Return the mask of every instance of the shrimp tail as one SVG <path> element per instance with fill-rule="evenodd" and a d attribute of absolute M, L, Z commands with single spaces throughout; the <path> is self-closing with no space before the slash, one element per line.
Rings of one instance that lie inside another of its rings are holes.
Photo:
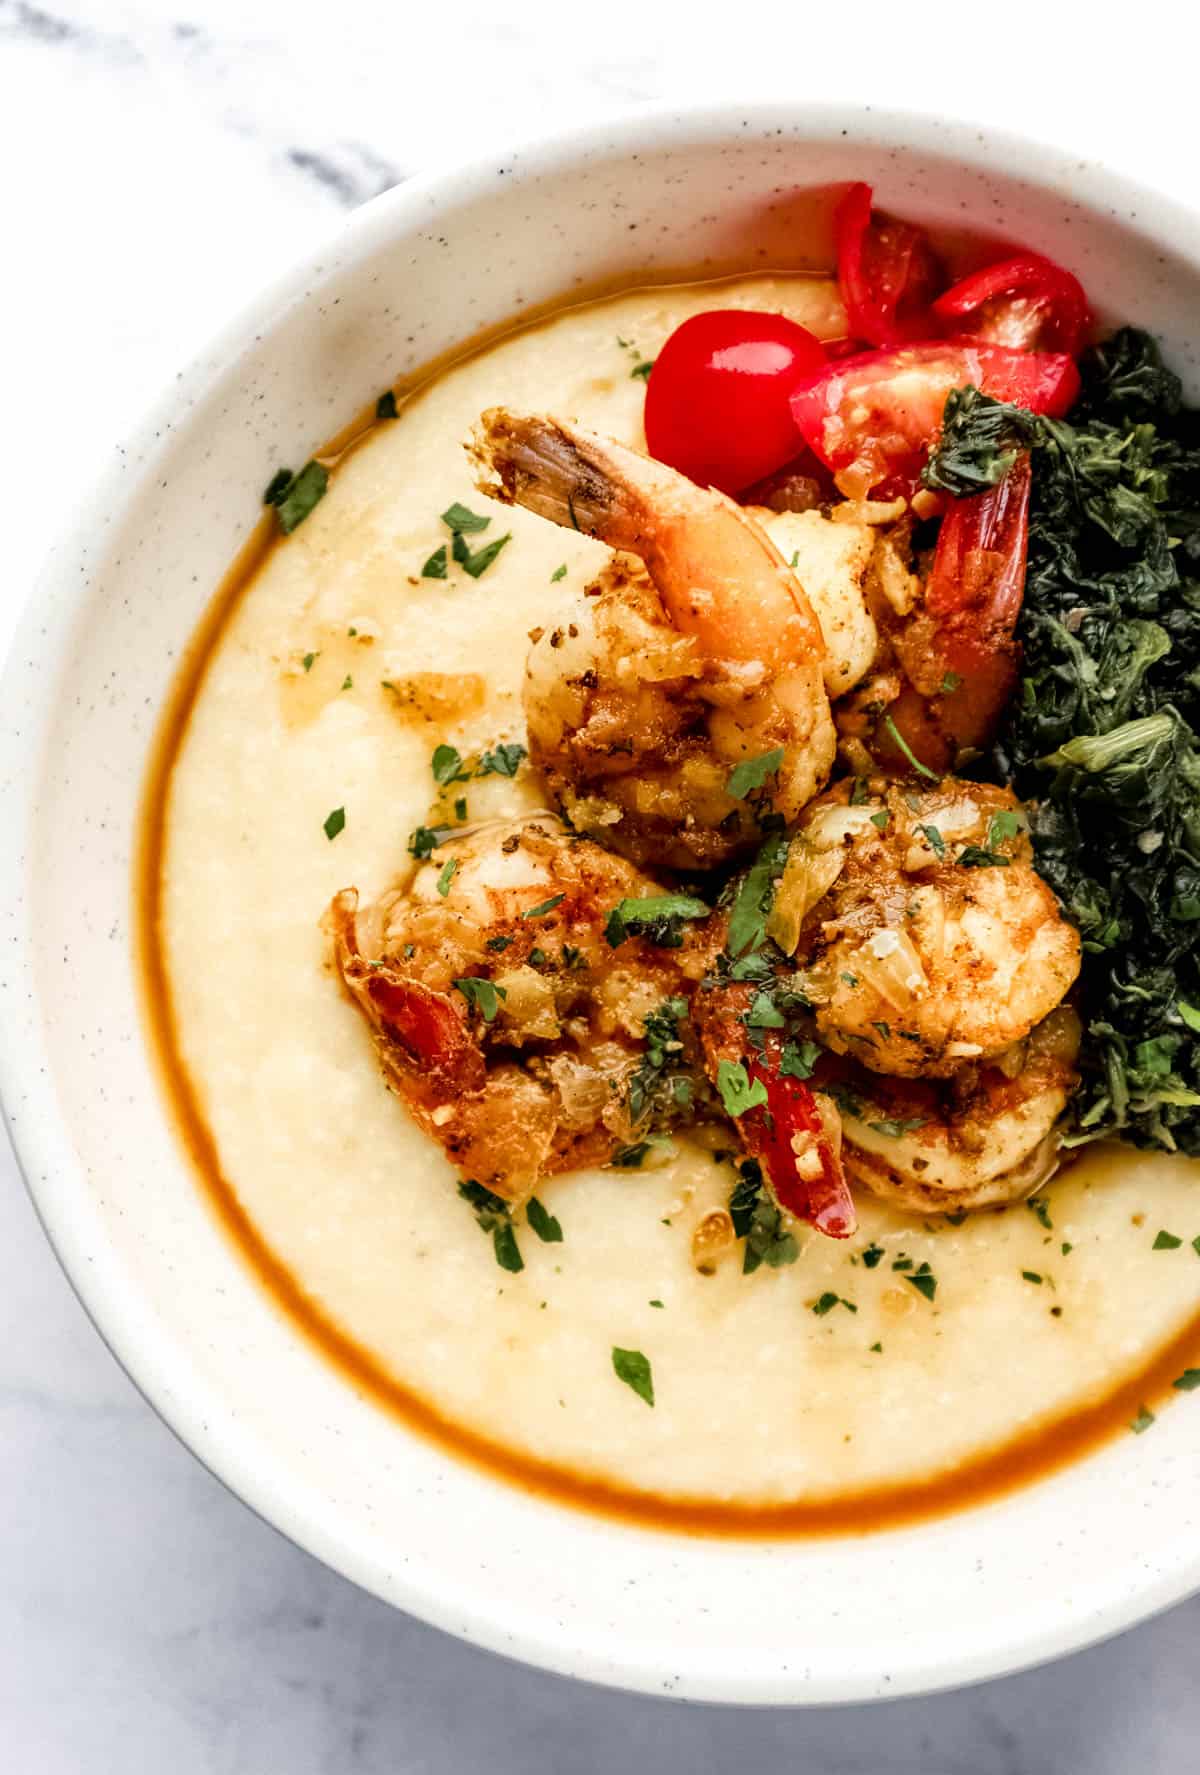
<path fill-rule="evenodd" d="M 646 542 L 639 504 L 626 496 L 625 487 L 645 474 L 646 461 L 616 443 L 541 415 L 517 414 L 503 408 L 490 408 L 482 414 L 467 449 L 478 471 L 477 484 L 481 491 L 508 504 L 519 505 L 561 526 L 636 553 Z"/>
<path fill-rule="evenodd" d="M 357 890 L 345 889 L 335 897 L 323 923 L 333 939 L 335 961 L 346 990 L 371 1027 L 381 1058 L 409 1101 L 428 1110 L 484 1087 L 485 1063 L 462 1015 L 450 998 L 384 964 L 369 961 L 362 956 L 357 937 Z"/>
<path fill-rule="evenodd" d="M 743 1144 L 761 1163 L 778 1206 L 828 1237 L 845 1240 L 855 1232 L 858 1220 L 840 1154 L 840 1125 L 835 1111 L 823 1113 L 821 1100 L 808 1084 L 779 1073 L 777 1053 L 765 1052 L 748 1060 L 749 1076 L 762 1083 L 767 1095 L 766 1105 L 750 1111 L 738 1121 Z"/>

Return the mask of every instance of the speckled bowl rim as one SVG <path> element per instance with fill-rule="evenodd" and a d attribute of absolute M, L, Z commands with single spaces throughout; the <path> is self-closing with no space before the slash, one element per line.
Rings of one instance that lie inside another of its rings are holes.
<path fill-rule="evenodd" d="M 255 1464 L 252 1434 L 218 1439 L 201 1403 L 178 1389 L 178 1375 L 139 1334 L 139 1304 L 104 1254 L 87 1246 L 70 1217 L 70 1179 L 80 1165 L 56 1107 L 49 1049 L 43 1038 L 34 960 L 34 919 L 25 889 L 37 833 L 34 787 L 56 716 L 50 689 L 85 581 L 82 565 L 98 519 L 132 502 L 149 469 L 130 475 L 125 463 L 149 459 L 158 440 L 191 422 L 182 396 L 213 362 L 232 358 L 295 300 L 323 256 L 335 249 L 342 265 L 368 257 L 398 228 L 460 201 L 505 171 L 546 177 L 605 152 L 652 152 L 684 137 L 693 144 L 772 134 L 837 135 L 954 158 L 972 173 L 996 168 L 1045 190 L 1050 171 L 1061 168 L 1065 145 L 961 118 L 837 102 L 811 104 L 786 98 L 745 104 L 649 105 L 579 128 L 528 138 L 462 164 L 448 162 L 375 198 L 321 237 L 200 350 L 151 410 L 79 509 L 79 518 L 49 554 L 19 623 L 0 688 L 0 782 L 8 803 L 7 840 L 0 848 L 0 954 L 0 1104 L 35 1211 L 74 1291 L 108 1347 L 143 1396 L 190 1452 L 261 1518 L 326 1564 L 374 1594 L 425 1621 L 491 1650 L 552 1671 L 627 1689 L 661 1694 L 664 1671 L 676 1672 L 671 1694 L 704 1701 L 756 1705 L 848 1703 L 933 1692 L 1011 1673 L 1109 1638 L 1200 1590 L 1200 1544 L 1168 1572 L 1132 1568 L 1123 1591 L 1104 1608 L 1083 1614 L 1067 1598 L 1052 1597 L 1028 1630 L 964 1654 L 955 1647 L 952 1620 L 940 1656 L 904 1663 L 903 1648 L 889 1677 L 859 1670 L 836 1682 L 762 1683 L 751 1668 L 689 1673 L 678 1648 L 666 1649 L 658 1664 L 610 1649 L 601 1664 L 593 1645 L 570 1641 L 548 1621 L 539 1632 L 515 1626 L 499 1600 L 480 1594 L 469 1609 L 430 1586 L 362 1557 L 340 1536 L 336 1516 L 320 1520 L 294 1507 Z M 1096 208 L 1137 217 L 1141 231 L 1200 268 L 1200 214 L 1150 187 L 1102 166 L 1078 161 L 1072 195 Z"/>

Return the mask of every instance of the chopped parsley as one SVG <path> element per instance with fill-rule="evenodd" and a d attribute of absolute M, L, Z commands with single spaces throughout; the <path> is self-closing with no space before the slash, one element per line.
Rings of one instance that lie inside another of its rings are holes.
<path fill-rule="evenodd" d="M 338 807 L 330 812 L 323 823 L 323 829 L 327 840 L 332 841 L 344 830 L 346 823 L 346 816 L 344 807 Z"/>
<path fill-rule="evenodd" d="M 388 389 L 379 396 L 376 403 L 375 414 L 377 420 L 389 420 L 398 418 L 398 410 L 396 396 L 394 390 Z"/>
<path fill-rule="evenodd" d="M 471 551 L 462 534 L 456 531 L 452 541 L 452 553 L 454 559 L 470 577 L 477 579 L 483 574 L 511 539 L 511 533 L 507 533 L 493 540 L 477 551 Z"/>
<path fill-rule="evenodd" d="M 1047 1230 L 1053 1230 L 1053 1224 L 1050 1214 L 1048 1205 L 1044 1197 L 1036 1195 L 1027 1199 L 1026 1205 L 1029 1210 L 1034 1213 L 1040 1224 Z"/>
<path fill-rule="evenodd" d="M 736 799 L 743 799 L 753 791 L 761 790 L 769 777 L 777 772 L 785 757 L 785 748 L 781 746 L 756 757 L 744 760 L 734 767 L 727 780 L 726 788 L 729 795 Z"/>
<path fill-rule="evenodd" d="M 432 774 L 436 783 L 443 786 L 460 779 L 465 780 L 462 768 L 463 760 L 457 749 L 449 744 L 439 744 L 432 753 L 431 766 Z"/>
<path fill-rule="evenodd" d="M 652 1408 L 655 1401 L 651 1363 L 642 1352 L 613 1346 L 611 1353 L 612 1365 L 617 1377 Z"/>
<path fill-rule="evenodd" d="M 1140 1435 L 1150 1428 L 1156 1421 L 1155 1414 L 1143 1404 L 1139 1409 L 1136 1416 L 1129 1425 L 1130 1430 L 1135 1434 Z"/>
<path fill-rule="evenodd" d="M 717 1065 L 717 1085 L 726 1113 L 736 1119 L 750 1110 L 767 1103 L 767 1093 L 763 1082 L 756 1078 L 751 1080 L 743 1063 L 722 1058 Z"/>
<path fill-rule="evenodd" d="M 1022 1278 L 1031 1284 L 1040 1286 L 1043 1285 L 1044 1279 L 1042 1275 L 1031 1270 L 1023 1269 L 1021 1272 Z"/>
<path fill-rule="evenodd" d="M 441 520 L 454 535 L 480 533 L 489 527 L 491 520 L 490 516 L 477 514 L 458 502 L 454 502 L 441 515 Z"/>
<path fill-rule="evenodd" d="M 743 1257 L 743 1274 L 752 1274 L 763 1262 L 770 1268 L 779 1268 L 794 1263 L 799 1255 L 799 1245 L 793 1234 L 785 1230 L 783 1215 L 765 1187 L 760 1166 L 755 1160 L 744 1160 L 739 1168 L 739 1180 L 730 1196 L 729 1211 L 736 1237 L 745 1241 Z"/>
<path fill-rule="evenodd" d="M 507 997 L 506 990 L 481 977 L 469 976 L 455 979 L 453 983 L 472 1007 L 478 1009 L 485 1023 L 490 1024 L 495 1020 L 499 1006 L 499 1000 Z"/>
<path fill-rule="evenodd" d="M 872 1122 L 868 1124 L 871 1129 L 887 1138 L 899 1138 L 908 1133 L 926 1125 L 927 1118 L 917 1117 L 908 1119 L 888 1119 Z"/>
<path fill-rule="evenodd" d="M 665 948 L 680 948 L 683 941 L 681 922 L 707 917 L 710 909 L 705 903 L 691 896 L 679 894 L 666 894 L 637 899 L 624 899 L 609 912 L 605 926 L 605 936 L 609 945 L 615 948 L 632 936 L 641 936 L 654 945 Z"/>
<path fill-rule="evenodd" d="M 565 894 L 561 892 L 552 896 L 535 906 L 524 911 L 520 916 L 524 919 L 530 919 L 539 918 L 547 915 L 563 902 Z"/>
<path fill-rule="evenodd" d="M 628 1103 L 630 1118 L 636 1123 L 656 1108 L 685 1107 L 691 1102 L 691 1079 L 676 1072 L 684 1051 L 679 1025 L 687 1012 L 687 1001 L 682 997 L 671 997 L 646 1016 L 642 1025 L 647 1046 L 638 1066 L 630 1077 Z"/>
<path fill-rule="evenodd" d="M 303 668 L 306 674 L 311 671 L 312 666 L 318 656 L 318 652 L 310 651 L 303 656 L 302 662 Z"/>
<path fill-rule="evenodd" d="M 903 1279 L 908 1282 L 927 1299 L 932 1301 L 936 1294 L 937 1282 L 929 1264 L 923 1261 L 916 1269 L 904 1274 Z M 898 1264 L 892 1268 L 900 1268 Z"/>
<path fill-rule="evenodd" d="M 513 944 L 514 938 L 508 935 L 500 935 L 488 938 L 485 945 L 488 950 L 497 952 L 502 951 Z"/>
<path fill-rule="evenodd" d="M 764 940 L 776 880 L 784 868 L 788 852 L 788 841 L 785 835 L 775 832 L 766 839 L 741 884 L 729 919 L 728 952 L 733 957 L 741 957 L 745 951 L 760 948 Z"/>
<path fill-rule="evenodd" d="M 519 1273 L 524 1266 L 511 1221 L 510 1205 L 503 1199 L 476 1182 L 464 1181 L 459 1184 L 458 1193 L 472 1208 L 481 1230 L 492 1235 L 495 1258 L 501 1268 L 512 1273 Z"/>
<path fill-rule="evenodd" d="M 443 580 L 447 578 L 448 560 L 446 545 L 442 544 L 431 553 L 423 565 L 421 571 L 421 577 L 429 579 Z"/>
<path fill-rule="evenodd" d="M 861 1254 L 863 1265 L 869 1269 L 873 1269 L 877 1267 L 885 1255 L 885 1250 L 873 1241 Z"/>
<path fill-rule="evenodd" d="M 1154 1251 L 1179 1249 L 1183 1242 L 1181 1238 L 1165 1230 L 1159 1230 L 1152 1247 Z"/>
<path fill-rule="evenodd" d="M 832 1291 L 825 1291 L 811 1306 L 812 1312 L 819 1317 L 824 1316 L 840 1305 L 852 1314 L 857 1313 L 857 1305 Z"/>
<path fill-rule="evenodd" d="M 465 797 L 460 797 L 455 800 L 454 807 L 455 818 L 461 822 L 465 822 L 467 818 L 467 802 Z"/>
<path fill-rule="evenodd" d="M 459 866 L 459 859 L 453 857 L 444 866 L 440 874 L 436 885 L 438 894 L 443 898 L 448 896 L 453 878 Z"/>
<path fill-rule="evenodd" d="M 556 583 L 562 580 L 566 575 L 568 570 L 565 563 L 559 566 L 550 576 L 551 583 Z"/>
<path fill-rule="evenodd" d="M 810 1078 L 822 1050 L 819 1044 L 808 1039 L 798 1042 L 792 1041 L 784 1044 L 779 1056 L 779 1071 L 782 1076 L 788 1076 L 803 1080 Z"/>
<path fill-rule="evenodd" d="M 478 778 L 493 774 L 508 778 L 514 778 L 521 763 L 527 755 L 525 746 L 518 742 L 506 742 L 484 752 L 481 757 L 474 773 Z"/>
<path fill-rule="evenodd" d="M 936 826 L 929 824 L 920 824 L 916 828 L 925 838 L 939 860 L 944 860 L 946 853 L 946 844 L 942 834 Z"/>
<path fill-rule="evenodd" d="M 1172 1385 L 1175 1390 L 1184 1391 L 1190 1391 L 1200 1389 L 1200 1368 L 1189 1368 L 1173 1381 Z"/>
<path fill-rule="evenodd" d="M 537 1197 L 531 1197 L 526 1204 L 526 1217 L 529 1225 L 539 1239 L 546 1243 L 562 1243 L 563 1237 L 561 1225 L 558 1219 L 549 1213 Z"/>
<path fill-rule="evenodd" d="M 893 742 L 912 767 L 921 775 L 928 779 L 936 782 L 940 780 L 938 773 L 926 766 L 917 759 L 898 729 L 891 715 L 885 715 L 884 724 Z"/>
<path fill-rule="evenodd" d="M 341 690 L 345 691 L 353 688 L 353 680 L 352 675 L 348 674 L 345 677 L 341 686 Z"/>
<path fill-rule="evenodd" d="M 654 365 L 654 360 L 640 362 L 633 366 L 630 372 L 631 378 L 640 378 L 648 381 Z"/>
<path fill-rule="evenodd" d="M 311 460 L 294 476 L 285 470 L 280 470 L 273 478 L 264 494 L 264 503 L 274 506 L 279 525 L 284 534 L 290 534 L 308 517 L 327 491 L 329 477 L 328 470 L 319 462 Z"/>
<path fill-rule="evenodd" d="M 455 829 L 447 826 L 429 828 L 422 825 L 417 827 L 410 836 L 408 846 L 409 853 L 417 860 L 425 860 Z"/>

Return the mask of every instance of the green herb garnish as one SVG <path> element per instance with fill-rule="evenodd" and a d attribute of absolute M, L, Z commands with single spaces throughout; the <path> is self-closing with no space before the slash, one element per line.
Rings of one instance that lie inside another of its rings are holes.
<path fill-rule="evenodd" d="M 540 1240 L 547 1243 L 562 1243 L 563 1237 L 561 1225 L 558 1219 L 549 1213 L 537 1197 L 531 1197 L 526 1204 L 526 1217 L 529 1225 Z"/>
<path fill-rule="evenodd" d="M 286 471 L 279 471 L 266 490 L 265 501 L 275 507 L 280 529 L 286 534 L 293 532 L 309 515 L 324 496 L 328 486 L 329 477 L 328 470 L 319 462 L 312 460 L 296 475 L 282 478 Z"/>
<path fill-rule="evenodd" d="M 460 754 L 456 748 L 447 744 L 440 744 L 434 750 L 431 760 L 431 767 L 433 778 L 439 785 L 444 786 L 458 779 L 468 777 L 470 773 L 464 773 L 462 769 L 463 762 Z"/>
<path fill-rule="evenodd" d="M 718 1062 L 717 1085 L 726 1113 L 736 1119 L 755 1107 L 765 1105 L 767 1101 L 766 1087 L 760 1079 L 751 1079 L 743 1062 L 723 1059 Z"/>
<path fill-rule="evenodd" d="M 512 1273 L 519 1273 L 524 1266 L 511 1221 L 511 1206 L 503 1199 L 476 1182 L 466 1181 L 459 1184 L 458 1193 L 472 1207 L 481 1230 L 492 1235 L 495 1258 L 500 1267 Z"/>
<path fill-rule="evenodd" d="M 421 578 L 443 580 L 447 578 L 448 566 L 447 545 L 442 544 L 432 552 L 423 565 L 421 571 Z"/>
<path fill-rule="evenodd" d="M 452 556 L 470 577 L 478 579 L 487 569 L 511 539 L 511 533 L 507 533 L 493 540 L 477 551 L 472 552 L 461 533 L 456 531 L 452 543 Z"/>
<path fill-rule="evenodd" d="M 1139 1409 L 1136 1418 L 1130 1422 L 1129 1428 L 1135 1434 L 1141 1435 L 1154 1424 L 1156 1420 L 1155 1415 L 1143 1404 Z"/>
<path fill-rule="evenodd" d="M 520 765 L 527 755 L 526 748 L 518 742 L 506 742 L 498 745 L 493 749 L 485 751 L 481 756 L 474 773 L 478 778 L 493 774 L 509 778 L 514 778 Z"/>
<path fill-rule="evenodd" d="M 491 522 L 490 516 L 477 514 L 457 501 L 441 514 L 441 520 L 454 535 L 471 534 L 480 533 L 488 528 Z"/>
<path fill-rule="evenodd" d="M 377 420 L 390 420 L 398 417 L 398 410 L 396 396 L 394 390 L 388 389 L 379 396 L 376 403 L 375 414 Z"/>
<path fill-rule="evenodd" d="M 436 886 L 438 894 L 442 897 L 448 896 L 453 878 L 459 866 L 459 859 L 453 857 L 444 866 L 439 876 Z"/>
<path fill-rule="evenodd" d="M 726 788 L 729 795 L 736 799 L 743 799 L 753 791 L 761 790 L 769 777 L 777 772 L 785 757 L 785 748 L 781 746 L 756 757 L 744 760 L 734 767 L 727 780 Z"/>
<path fill-rule="evenodd" d="M 525 920 L 544 917 L 564 901 L 566 895 L 561 892 L 550 897 L 537 905 L 522 912 L 521 917 Z"/>
<path fill-rule="evenodd" d="M 506 990 L 481 977 L 469 976 L 455 979 L 453 984 L 463 995 L 471 1006 L 478 1009 L 485 1023 L 490 1025 L 496 1017 L 500 1000 L 507 997 Z"/>
<path fill-rule="evenodd" d="M 611 1353 L 612 1365 L 617 1378 L 629 1387 L 650 1406 L 654 1405 L 654 1390 L 651 1363 L 641 1351 L 623 1349 L 614 1346 Z"/>
<path fill-rule="evenodd" d="M 1152 1247 L 1154 1251 L 1178 1249 L 1183 1244 L 1183 1239 L 1165 1230 L 1159 1230 Z"/>
<path fill-rule="evenodd" d="M 332 841 L 344 830 L 346 823 L 346 816 L 344 807 L 338 807 L 330 812 L 323 823 L 323 829 L 327 840 Z"/>
<path fill-rule="evenodd" d="M 678 948 L 683 945 L 682 922 L 707 917 L 710 909 L 705 903 L 691 896 L 679 894 L 666 894 L 638 899 L 624 899 L 609 912 L 605 926 L 605 938 L 613 949 L 632 936 L 641 936 L 654 945 L 665 948 Z"/>

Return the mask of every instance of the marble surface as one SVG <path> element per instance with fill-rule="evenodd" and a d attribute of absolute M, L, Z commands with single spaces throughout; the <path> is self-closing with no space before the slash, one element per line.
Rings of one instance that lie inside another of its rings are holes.
<path fill-rule="evenodd" d="M 6 349 L 0 479 L 6 494 L 0 654 L 52 529 L 124 427 L 222 316 L 343 211 L 416 170 L 512 134 L 658 98 L 792 92 L 964 109 L 1053 136 L 1182 188 L 1189 168 L 1196 34 L 1164 56 L 1167 7 L 1142 5 L 1138 33 L 1120 33 L 1121 102 L 1101 106 L 1114 38 L 1082 39 L 1077 14 L 1015 1 L 972 33 L 960 7 L 923 7 L 919 44 L 906 50 L 893 8 L 859 0 L 853 48 L 825 52 L 811 11 L 762 0 L 750 30 L 701 25 L 697 7 L 609 0 L 602 15 L 532 0 L 515 12 L 460 0 L 453 12 L 399 3 L 201 0 L 195 12 L 118 0 L 0 0 L 0 161 L 6 169 L 0 331 Z M 342 1771 L 554 1775 L 647 1768 L 852 1775 L 1122 1775 L 1135 1766 L 1175 1775 L 1194 1768 L 1200 1709 L 1194 1662 L 1200 1601 L 1110 1644 L 1054 1667 L 954 1695 L 860 1710 L 745 1714 L 623 1697 L 513 1667 L 387 1610 L 291 1547 L 239 1505 L 174 1440 L 140 1400 L 84 1318 L 41 1235 L 7 1151 L 1 1152 L 0 1184 L 0 1761 L 22 1775 L 342 1775 Z"/>

